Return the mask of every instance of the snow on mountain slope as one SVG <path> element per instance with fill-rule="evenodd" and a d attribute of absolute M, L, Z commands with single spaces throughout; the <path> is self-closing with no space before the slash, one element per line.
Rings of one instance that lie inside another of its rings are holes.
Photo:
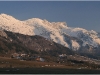
<path fill-rule="evenodd" d="M 0 17 L 0 28 L 8 31 L 16 32 L 21 33 L 27 35 L 33 35 L 34 33 L 32 30 L 34 29 L 32 28 L 28 25 L 26 25 L 24 21 L 20 21 L 16 19 L 11 16 L 5 14 L 1 14 Z"/>
<path fill-rule="evenodd" d="M 73 49 L 72 47 L 73 50 L 78 50 L 80 46 L 76 41 L 72 40 L 71 39 Z"/>
<path fill-rule="evenodd" d="M 51 39 L 57 43 L 59 43 L 63 45 L 65 44 L 66 47 L 68 47 L 68 44 L 64 41 L 63 37 L 59 32 L 59 31 L 51 26 L 53 24 L 45 20 L 42 20 L 38 18 L 33 18 L 25 21 L 27 25 L 31 25 L 29 26 L 34 27 L 33 33 L 34 31 L 35 35 L 40 35 L 46 38 Z"/>
<path fill-rule="evenodd" d="M 34 18 L 23 21 L 18 20 L 11 16 L 4 14 L 0 14 L 0 27 L 1 29 L 13 32 L 20 33 L 26 35 L 39 35 L 44 37 L 50 40 L 52 40 L 57 43 L 61 44 L 74 50 L 79 50 L 81 46 L 86 46 L 87 44 L 92 46 L 97 47 L 99 44 L 100 46 L 100 39 L 97 32 L 93 31 L 94 30 L 89 31 L 85 29 L 81 28 L 76 28 L 68 27 L 66 23 L 64 22 L 48 22 L 47 20 L 43 20 L 38 18 Z M 77 39 L 80 39 L 82 42 L 79 42 Z M 78 38 L 76 39 L 74 38 Z"/>

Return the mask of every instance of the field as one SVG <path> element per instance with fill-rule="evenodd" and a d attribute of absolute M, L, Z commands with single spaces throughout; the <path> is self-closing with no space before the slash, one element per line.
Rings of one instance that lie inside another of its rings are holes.
<path fill-rule="evenodd" d="M 100 74 L 100 70 L 90 69 L 88 68 L 84 69 L 80 69 L 80 68 L 76 66 L 68 65 L 65 66 L 65 65 L 53 62 L 45 62 L 31 61 L 26 61 L 22 60 L 14 59 L 7 57 L 0 57 L 0 74 Z"/>
<path fill-rule="evenodd" d="M 4 69 L 0 69 L 0 74 L 100 74 L 100 70 L 93 70 L 79 69 L 72 69 L 58 68 L 2 68 Z"/>
<path fill-rule="evenodd" d="M 62 65 L 58 64 L 54 62 L 45 62 L 33 61 L 29 61 L 16 59 L 7 57 L 0 57 L 0 68 L 30 68 L 37 67 L 35 68 L 40 67 L 65 67 Z"/>

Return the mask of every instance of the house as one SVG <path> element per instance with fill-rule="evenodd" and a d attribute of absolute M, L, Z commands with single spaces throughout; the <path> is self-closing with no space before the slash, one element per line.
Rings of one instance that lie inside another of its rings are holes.
<path fill-rule="evenodd" d="M 38 61 L 44 62 L 45 60 L 42 58 L 39 57 L 35 59 Z"/>
<path fill-rule="evenodd" d="M 40 58 L 40 61 L 42 62 L 46 61 L 42 58 Z"/>
<path fill-rule="evenodd" d="M 68 55 L 64 54 L 60 54 L 62 55 L 59 55 L 59 57 L 66 57 Z"/>
<path fill-rule="evenodd" d="M 26 57 L 28 55 L 26 54 L 20 54 L 21 57 Z"/>
<path fill-rule="evenodd" d="M 11 55 L 12 58 L 16 58 L 20 56 L 18 53 L 15 53 Z"/>

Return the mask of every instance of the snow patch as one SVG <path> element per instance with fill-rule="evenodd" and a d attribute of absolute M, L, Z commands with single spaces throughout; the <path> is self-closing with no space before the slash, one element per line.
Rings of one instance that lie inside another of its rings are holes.
<path fill-rule="evenodd" d="M 77 50 L 81 47 L 80 46 L 75 40 L 71 40 L 72 44 L 72 49 L 76 51 Z"/>

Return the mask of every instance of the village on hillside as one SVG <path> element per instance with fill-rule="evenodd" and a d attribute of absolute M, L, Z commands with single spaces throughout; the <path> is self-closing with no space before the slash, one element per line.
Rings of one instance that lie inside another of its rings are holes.
<path fill-rule="evenodd" d="M 31 60 L 38 61 L 44 62 L 45 60 L 45 59 L 37 55 L 31 55 L 23 53 L 13 53 L 11 56 L 11 58 L 15 58 L 21 60 L 26 60 L 33 61 Z"/>

